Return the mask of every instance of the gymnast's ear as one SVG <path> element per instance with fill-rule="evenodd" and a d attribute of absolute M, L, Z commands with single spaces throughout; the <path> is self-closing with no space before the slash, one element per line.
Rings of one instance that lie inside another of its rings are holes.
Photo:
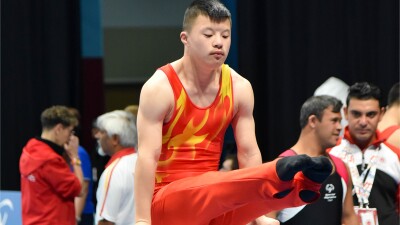
<path fill-rule="evenodd" d="M 182 31 L 180 34 L 180 38 L 182 43 L 185 45 L 189 44 L 188 43 L 187 38 L 187 32 L 186 31 Z"/>

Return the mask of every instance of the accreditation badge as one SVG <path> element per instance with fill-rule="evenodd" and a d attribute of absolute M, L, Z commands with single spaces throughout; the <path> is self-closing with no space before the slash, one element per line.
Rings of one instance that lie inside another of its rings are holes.
<path fill-rule="evenodd" d="M 357 213 L 358 218 L 362 225 L 379 225 L 378 219 L 377 212 L 376 208 L 361 208 L 357 206 L 355 206 L 354 208 L 356 215 Z"/>

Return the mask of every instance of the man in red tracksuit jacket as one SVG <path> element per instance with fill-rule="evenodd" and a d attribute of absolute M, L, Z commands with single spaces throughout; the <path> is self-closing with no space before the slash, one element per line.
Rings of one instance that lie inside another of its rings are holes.
<path fill-rule="evenodd" d="M 40 137 L 30 139 L 24 148 L 20 160 L 19 168 L 21 175 L 22 215 L 22 220 L 24 225 L 35 224 L 43 224 L 76 225 L 76 220 L 74 206 L 74 198 L 80 195 L 83 178 L 82 171 L 78 154 L 78 148 L 79 142 L 77 137 L 73 134 L 73 130 L 77 123 L 77 119 L 63 106 L 53 106 L 42 112 L 41 119 L 43 131 Z M 68 163 L 63 156 L 65 152 L 67 156 Z M 74 172 L 70 171 L 70 163 Z"/>

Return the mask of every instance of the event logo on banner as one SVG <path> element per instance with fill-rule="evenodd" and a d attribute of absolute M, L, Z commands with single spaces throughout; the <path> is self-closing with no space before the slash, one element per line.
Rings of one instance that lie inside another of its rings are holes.
<path fill-rule="evenodd" d="M 0 218 L 0 225 L 6 225 L 8 217 L 8 215 L 7 208 L 12 211 L 13 211 L 13 205 L 10 199 L 5 199 L 0 202 L 0 213 L 1 211 Z M 4 207 L 4 211 L 3 209 Z"/>
<path fill-rule="evenodd" d="M 13 225 L 22 224 L 21 217 L 21 195 L 19 191 L 8 191 L 0 190 L 0 225 Z"/>

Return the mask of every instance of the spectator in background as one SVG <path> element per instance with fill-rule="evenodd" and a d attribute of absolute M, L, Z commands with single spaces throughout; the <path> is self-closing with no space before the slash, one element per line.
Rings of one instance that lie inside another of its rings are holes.
<path fill-rule="evenodd" d="M 94 204 L 92 200 L 93 194 L 93 181 L 91 161 L 89 155 L 85 149 L 79 144 L 78 150 L 78 154 L 81 161 L 82 165 L 81 164 L 84 179 L 82 185 L 82 195 L 75 198 L 75 208 L 76 218 L 79 225 L 93 225 L 94 221 L 94 214 L 95 210 L 94 208 Z M 79 112 L 76 108 L 68 107 L 71 112 L 79 121 L 81 117 Z M 79 128 L 79 126 L 76 127 Z"/>
<path fill-rule="evenodd" d="M 126 106 L 124 110 L 131 113 L 134 117 L 135 118 L 134 123 L 135 121 L 135 125 L 136 127 L 137 119 L 138 108 L 139 106 L 137 105 L 130 105 Z M 135 147 L 137 150 L 138 145 L 137 147 L 138 140 L 137 139 L 137 134 L 135 137 L 135 143 L 136 143 Z"/>
<path fill-rule="evenodd" d="M 229 171 L 239 169 L 238 161 L 237 159 L 237 155 L 232 153 L 227 155 L 226 154 L 225 160 L 223 162 L 221 167 L 219 171 Z"/>
<path fill-rule="evenodd" d="M 21 175 L 22 215 L 23 224 L 28 225 L 33 224 L 52 225 L 56 224 L 63 225 L 76 225 L 76 220 L 74 206 L 74 198 L 81 195 L 81 187 L 83 182 L 83 178 L 80 159 L 78 153 L 79 139 L 74 135 L 73 130 L 78 123 L 77 119 L 66 106 L 53 106 L 43 111 L 41 115 L 42 132 L 40 137 L 31 138 L 24 148 L 20 158 L 19 167 Z M 69 165 L 63 156 L 68 157 Z M 70 164 L 74 168 L 72 173 L 70 169 Z"/>
<path fill-rule="evenodd" d="M 137 105 L 129 105 L 127 106 L 126 106 L 124 110 L 129 112 L 136 117 L 137 117 L 138 109 L 139 106 Z"/>
<path fill-rule="evenodd" d="M 378 125 L 378 129 L 382 134 L 383 136 L 387 137 L 386 144 L 391 145 L 391 146 L 400 150 L 400 96 L 399 85 L 400 83 L 397 83 L 392 86 L 388 95 L 388 104 L 385 112 L 381 120 Z"/>
<path fill-rule="evenodd" d="M 319 200 L 313 204 L 305 205 L 293 208 L 287 208 L 277 212 L 270 213 L 267 215 L 276 218 L 284 225 L 357 225 L 358 221 L 354 209 L 352 194 L 352 184 L 348 169 L 342 160 L 336 157 L 330 155 L 326 152 L 327 148 L 335 146 L 342 128 L 341 123 L 341 111 L 342 104 L 340 100 L 334 97 L 325 95 L 315 96 L 308 99 L 302 106 L 300 112 L 300 121 L 301 133 L 296 144 L 288 150 L 281 154 L 282 157 L 292 155 L 305 154 L 314 157 L 323 155 L 329 157 L 334 164 L 335 170 L 322 185 L 321 190 L 321 196 Z"/>
<path fill-rule="evenodd" d="M 131 225 L 135 224 L 134 195 L 134 170 L 137 158 L 134 147 L 137 133 L 133 115 L 123 110 L 116 110 L 104 114 L 98 117 L 96 121 L 96 126 L 98 130 L 95 136 L 101 146 L 103 152 L 111 157 L 106 166 L 106 168 L 101 175 L 97 191 L 96 221 L 96 225 L 107 225 L 111 224 L 126 225 Z"/>
<path fill-rule="evenodd" d="M 362 208 L 370 207 L 367 211 L 368 215 L 373 218 L 374 210 L 377 210 L 379 225 L 393 225 L 399 223 L 399 216 L 397 211 L 396 199 L 397 189 L 400 182 L 400 165 L 399 156 L 396 151 L 385 143 L 385 139 L 377 129 L 378 124 L 384 114 L 384 109 L 381 105 L 381 93 L 379 87 L 367 82 L 360 82 L 353 85 L 349 88 L 348 95 L 346 100 L 347 106 L 344 111 L 349 124 L 345 129 L 344 136 L 339 141 L 337 145 L 331 149 L 330 153 L 340 158 L 347 163 L 350 169 L 355 191 L 354 200 L 354 204 Z"/>
<path fill-rule="evenodd" d="M 235 142 L 226 142 L 225 138 L 224 140 L 224 145 L 221 156 L 220 163 L 220 167 L 219 171 L 229 171 L 239 169 L 239 165 L 237 157 L 237 148 Z"/>

